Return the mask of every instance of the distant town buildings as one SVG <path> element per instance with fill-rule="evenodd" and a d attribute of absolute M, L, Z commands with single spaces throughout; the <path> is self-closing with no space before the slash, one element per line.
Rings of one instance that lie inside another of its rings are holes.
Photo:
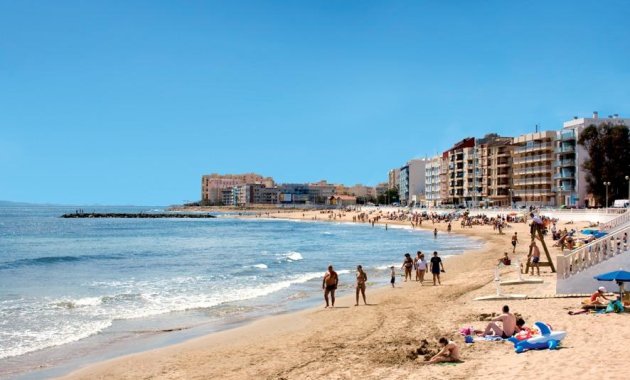
<path fill-rule="evenodd" d="M 630 118 L 620 118 L 617 114 L 602 119 L 596 111 L 591 118 L 577 118 L 564 122 L 562 129 L 530 133 L 514 137 L 489 134 L 481 138 L 467 137 L 457 142 L 441 154 L 424 160 L 412 160 L 400 168 L 388 170 L 388 188 L 398 188 L 401 204 L 428 207 L 447 205 L 471 207 L 522 205 L 582 207 L 592 205 L 587 189 L 586 174 L 582 164 L 589 158 L 587 151 L 577 143 L 583 130 L 590 125 L 600 126 L 605 123 L 630 126 Z M 411 162 L 424 162 L 424 172 L 420 175 L 413 175 Z"/>
<path fill-rule="evenodd" d="M 400 204 L 408 206 L 433 207 L 448 205 L 470 207 L 530 205 L 539 206 L 594 206 L 587 190 L 586 174 L 582 164 L 589 158 L 587 151 L 577 143 L 583 130 L 591 125 L 600 126 L 604 123 L 630 125 L 630 118 L 619 118 L 617 114 L 602 119 L 595 111 L 590 118 L 575 118 L 565 122 L 560 130 L 537 131 L 514 137 L 490 133 L 481 138 L 467 137 L 457 142 L 442 153 L 429 158 L 416 158 L 388 171 L 387 181 L 373 187 L 360 184 L 351 186 L 329 183 L 324 180 L 311 183 L 296 183 L 276 184 L 272 178 L 253 173 L 239 174 L 212 174 L 202 176 L 201 197 L 202 204 L 239 206 L 264 205 L 325 205 L 338 207 L 380 201 L 391 202 L 388 191 L 398 190 Z"/>

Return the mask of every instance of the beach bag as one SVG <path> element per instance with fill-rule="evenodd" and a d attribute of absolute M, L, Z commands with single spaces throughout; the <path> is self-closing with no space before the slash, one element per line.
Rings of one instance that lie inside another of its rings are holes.
<path fill-rule="evenodd" d="M 614 301 L 610 301 L 606 309 L 606 313 L 620 313 L 624 311 L 624 307 L 622 303 L 618 300 Z"/>

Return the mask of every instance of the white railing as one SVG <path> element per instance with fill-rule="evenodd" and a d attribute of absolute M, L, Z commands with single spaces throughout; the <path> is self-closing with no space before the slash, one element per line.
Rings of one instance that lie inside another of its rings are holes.
<path fill-rule="evenodd" d="M 573 275 L 615 256 L 628 251 L 627 236 L 630 231 L 630 224 L 626 224 L 610 232 L 605 236 L 590 243 L 576 249 L 565 255 L 557 255 L 557 279 L 566 279 Z"/>
<path fill-rule="evenodd" d="M 630 210 L 626 211 L 628 209 L 616 209 L 607 209 L 606 212 L 613 211 L 621 215 L 607 222 L 600 225 L 600 229 L 608 231 L 612 230 L 626 223 L 630 222 Z"/>

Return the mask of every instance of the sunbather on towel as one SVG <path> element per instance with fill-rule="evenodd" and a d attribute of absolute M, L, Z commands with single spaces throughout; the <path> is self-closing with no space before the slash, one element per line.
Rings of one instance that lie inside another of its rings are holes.
<path fill-rule="evenodd" d="M 484 336 L 493 335 L 501 337 L 505 339 L 509 337 L 513 336 L 516 330 L 516 319 L 514 314 L 510 313 L 509 308 L 506 304 L 502 309 L 503 314 L 502 314 L 497 317 L 492 319 L 485 329 Z M 501 328 L 496 322 L 501 322 L 502 326 Z"/>

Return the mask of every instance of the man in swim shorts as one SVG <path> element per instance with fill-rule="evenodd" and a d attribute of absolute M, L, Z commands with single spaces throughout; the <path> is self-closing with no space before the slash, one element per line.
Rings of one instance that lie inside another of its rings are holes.
<path fill-rule="evenodd" d="M 504 339 L 513 336 L 516 330 L 516 318 L 509 310 L 509 308 L 506 304 L 502 309 L 502 314 L 497 317 L 493 318 L 487 326 L 485 330 L 484 335 L 492 335 L 501 337 Z M 501 322 L 502 326 L 498 326 L 496 322 Z"/>
<path fill-rule="evenodd" d="M 326 304 L 326 309 L 330 306 L 334 307 L 335 299 L 335 292 L 337 288 L 338 282 L 338 275 L 334 270 L 332 265 L 328 265 L 328 270 L 324 276 L 322 286 L 323 291 L 324 289 L 324 296 Z M 329 305 L 329 293 L 331 300 L 331 305 Z"/>

